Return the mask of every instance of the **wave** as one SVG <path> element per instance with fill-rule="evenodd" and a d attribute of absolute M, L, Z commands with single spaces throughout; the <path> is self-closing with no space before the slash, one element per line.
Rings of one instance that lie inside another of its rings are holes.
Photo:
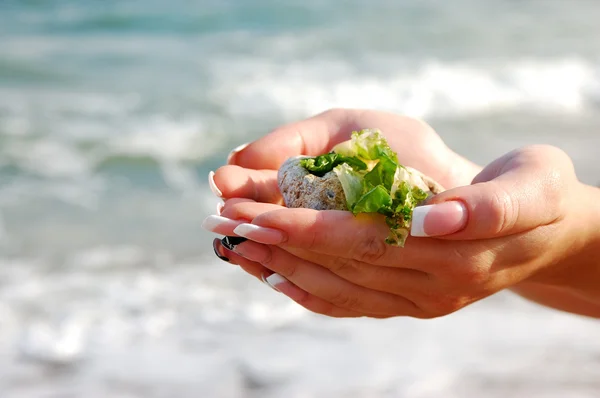
<path fill-rule="evenodd" d="M 175 103 L 166 102 L 161 93 L 145 96 L 140 93 L 80 92 L 49 88 L 1 89 L 0 97 L 0 176 L 19 173 L 52 179 L 78 179 L 97 174 L 117 174 L 145 178 L 150 174 L 148 181 L 161 181 L 178 189 L 194 190 L 194 175 L 201 168 L 223 164 L 228 149 L 254 138 L 268 124 L 305 117 L 333 107 L 352 107 L 382 109 L 422 118 L 461 118 L 499 113 L 524 112 L 578 116 L 600 104 L 600 80 L 596 65 L 582 59 L 526 60 L 495 64 L 423 62 L 420 67 L 397 67 L 398 59 L 379 59 L 354 65 L 339 59 L 308 59 L 303 62 L 277 63 L 256 57 L 240 58 L 235 62 L 221 57 L 209 62 L 211 81 L 203 91 L 201 100 L 183 98 Z"/>
<path fill-rule="evenodd" d="M 14 85 L 16 82 L 30 84 L 34 83 L 41 84 L 51 82 L 64 82 L 68 81 L 68 77 L 64 73 L 54 72 L 49 69 L 47 65 L 42 66 L 33 64 L 28 62 L 24 62 L 0 57 L 0 82 L 7 82 Z"/>
<path fill-rule="evenodd" d="M 54 126 L 50 134 L 36 135 L 26 123 L 18 123 L 14 120 L 3 128 L 14 126 L 12 134 L 2 135 L 3 126 L 0 122 L 0 205 L 10 206 L 38 200 L 51 203 L 55 201 L 86 209 L 95 209 L 109 197 L 139 190 L 157 192 L 168 190 L 187 197 L 194 196 L 201 209 L 214 213 L 215 201 L 207 185 L 206 162 L 214 158 L 215 168 L 225 162 L 230 136 L 214 136 L 212 125 L 200 118 L 177 119 L 164 116 L 134 116 L 122 118 L 120 112 L 115 118 L 120 124 L 115 127 L 115 120 L 110 121 L 111 107 L 90 108 L 88 114 L 99 114 L 108 120 L 105 126 L 92 118 L 85 123 L 77 123 L 77 134 L 68 132 L 75 126 Z"/>
<path fill-rule="evenodd" d="M 567 58 L 550 61 L 536 60 L 523 60 L 500 62 L 494 64 L 425 62 L 420 67 L 389 71 L 396 62 L 390 59 L 388 65 L 375 65 L 359 68 L 344 60 L 317 60 L 277 64 L 255 59 L 243 60 L 220 60 L 214 64 L 214 76 L 219 80 L 214 92 L 233 115 L 267 115 L 271 113 L 298 114 L 313 114 L 332 107 L 352 107 L 388 110 L 418 117 L 460 117 L 480 114 L 510 111 L 557 112 L 575 115 L 597 104 L 600 97 L 600 78 L 597 66 L 579 58 Z"/>
<path fill-rule="evenodd" d="M 62 268 L 51 268 L 33 258 L 0 259 L 0 275 L 5 283 L 0 293 L 0 365 L 4 370 L 0 388 L 18 392 L 23 396 L 39 396 L 41 391 L 64 395 L 73 392 L 73 383 L 64 383 L 64 377 L 47 377 L 46 372 L 30 373 L 32 363 L 47 371 L 76 373 L 79 381 L 76 390 L 86 396 L 133 396 L 160 396 L 147 391 L 169 391 L 169 396 L 248 396 L 249 386 L 260 386 L 261 397 L 295 396 L 456 397 L 448 391 L 461 391 L 460 397 L 513 396 L 516 390 L 523 396 L 568 396 L 593 397 L 598 388 L 598 357 L 597 322 L 545 309 L 505 293 L 499 294 L 454 315 L 425 322 L 401 317 L 384 321 L 360 319 L 335 320 L 312 315 L 293 302 L 254 281 L 248 275 L 204 257 L 166 258 L 162 253 L 133 246 L 104 246 L 87 247 L 66 257 Z M 543 369 L 546 377 L 523 377 L 523 368 Z"/>

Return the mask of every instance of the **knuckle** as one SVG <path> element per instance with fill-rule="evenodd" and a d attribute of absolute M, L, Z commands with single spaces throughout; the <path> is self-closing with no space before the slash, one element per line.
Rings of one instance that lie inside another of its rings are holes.
<path fill-rule="evenodd" d="M 359 310 L 361 306 L 361 301 L 359 297 L 353 295 L 349 295 L 342 291 L 340 291 L 329 298 L 329 302 L 337 307 L 353 310 Z"/>
<path fill-rule="evenodd" d="M 297 268 L 296 264 L 289 262 L 290 263 L 285 263 L 285 265 L 277 267 L 277 273 L 281 274 L 283 276 L 287 279 L 292 279 L 294 276 L 297 270 Z M 270 264 L 266 264 L 267 266 Z"/>
<path fill-rule="evenodd" d="M 267 268 L 281 275 L 287 279 L 293 278 L 298 268 L 297 264 L 293 261 L 278 261 L 277 256 L 273 254 L 273 248 L 269 248 L 268 255 L 265 256 L 264 260 L 261 261 L 261 264 Z"/>
<path fill-rule="evenodd" d="M 432 318 L 444 316 L 453 313 L 466 306 L 469 301 L 466 297 L 458 295 L 449 294 L 430 296 L 427 301 L 426 310 L 426 316 Z"/>
<path fill-rule="evenodd" d="M 304 291 L 303 290 L 303 294 L 299 295 L 299 296 L 294 298 L 294 301 L 305 308 L 313 312 L 319 313 L 325 315 L 327 315 L 324 310 L 315 305 L 313 298 L 310 294 Z"/>
<path fill-rule="evenodd" d="M 318 251 L 319 245 L 325 240 L 321 237 L 322 231 L 326 230 L 327 221 L 325 218 L 324 212 L 319 211 L 316 214 L 314 222 L 308 232 L 310 237 L 307 242 L 307 247 L 309 251 Z"/>
<path fill-rule="evenodd" d="M 248 203 L 252 203 L 255 202 L 249 199 L 241 198 L 232 198 L 224 202 L 223 207 L 221 212 L 221 216 L 226 217 L 232 219 L 237 219 L 248 218 Z"/>
<path fill-rule="evenodd" d="M 484 242 L 471 242 L 467 245 L 458 245 L 452 248 L 452 253 L 442 268 L 445 270 L 444 275 L 454 284 L 470 286 L 475 286 L 484 284 L 489 280 L 490 276 L 489 267 L 496 259 L 496 254 L 485 247 L 488 243 Z"/>
<path fill-rule="evenodd" d="M 363 239 L 359 239 L 354 248 L 353 258 L 359 261 L 367 263 L 376 263 L 384 257 L 388 250 L 388 246 L 385 241 L 375 234 L 368 234 L 370 235 L 365 235 Z"/>
<path fill-rule="evenodd" d="M 519 216 L 518 213 L 519 208 L 514 204 L 511 196 L 505 189 L 498 187 L 491 196 L 490 211 L 489 215 L 491 223 L 495 228 L 494 234 L 498 234 L 511 228 L 516 224 Z"/>
<path fill-rule="evenodd" d="M 473 264 L 464 264 L 466 265 L 456 272 L 455 277 L 456 281 L 461 285 L 472 286 L 479 286 L 484 284 L 489 281 L 490 275 L 487 269 L 481 265 Z"/>
<path fill-rule="evenodd" d="M 358 262 L 353 259 L 342 257 L 334 257 L 330 266 L 330 270 L 335 273 L 339 275 L 347 275 L 353 273 L 358 267 Z"/>
<path fill-rule="evenodd" d="M 265 249 L 263 254 L 262 252 L 262 257 L 259 262 L 263 265 L 268 266 L 273 264 L 274 262 L 274 258 L 273 249 L 265 244 Z"/>
<path fill-rule="evenodd" d="M 567 186 L 567 180 L 564 175 L 563 171 L 557 168 L 549 170 L 544 180 L 543 189 L 543 196 L 545 200 L 546 211 L 549 218 L 555 219 L 560 215 L 564 213 L 564 211 L 568 204 L 569 200 L 567 199 L 565 194 L 570 191 Z"/>

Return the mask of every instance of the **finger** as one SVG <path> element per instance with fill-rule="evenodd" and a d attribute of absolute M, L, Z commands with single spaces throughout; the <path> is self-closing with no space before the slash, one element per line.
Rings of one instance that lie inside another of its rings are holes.
<path fill-rule="evenodd" d="M 213 249 L 216 256 L 222 260 L 238 266 L 251 275 L 264 282 L 263 278 L 268 276 L 273 273 L 259 263 L 247 259 L 231 250 L 224 247 L 220 239 L 215 238 L 213 241 Z"/>
<path fill-rule="evenodd" d="M 281 209 L 281 206 L 263 203 L 258 203 L 249 199 L 235 198 L 229 200 L 222 205 L 219 215 L 210 215 L 205 218 L 201 226 L 204 229 L 217 234 L 228 236 L 236 236 L 234 229 L 241 224 L 249 222 L 259 214 L 276 209 Z M 246 211 L 239 211 L 242 209 Z"/>
<path fill-rule="evenodd" d="M 367 214 L 354 215 L 346 211 L 319 211 L 308 209 L 296 209 L 281 208 L 255 215 L 251 224 L 241 224 L 234 229 L 236 234 L 261 243 L 287 246 L 333 256 L 351 259 L 375 265 L 413 269 L 433 274 L 440 265 L 449 263 L 454 259 L 456 263 L 462 263 L 463 258 L 453 259 L 458 255 L 450 247 L 450 242 L 433 239 L 408 239 L 404 247 L 400 248 L 386 244 L 385 240 L 389 233 L 389 229 L 385 222 L 383 216 Z M 254 204 L 248 203 L 233 206 L 239 209 L 238 216 L 244 216 Z"/>
<path fill-rule="evenodd" d="M 266 212 L 283 209 L 285 208 L 276 204 L 253 202 L 255 201 L 247 200 L 233 199 L 227 201 L 224 205 L 221 215 L 230 219 L 237 220 L 251 220 Z"/>
<path fill-rule="evenodd" d="M 276 246 L 264 245 L 251 241 L 247 241 L 235 247 L 237 253 L 253 261 L 260 263 L 272 271 L 282 276 L 301 289 L 322 299 L 338 307 L 353 311 L 383 315 L 407 315 L 414 316 L 418 313 L 418 309 L 414 303 L 404 297 L 377 291 L 353 284 L 339 277 L 328 270 L 313 263 L 303 260 Z"/>
<path fill-rule="evenodd" d="M 350 258 L 335 256 L 323 255 L 325 254 L 289 247 L 284 245 L 280 247 L 295 256 L 302 259 L 324 267 L 340 277 L 357 285 L 363 286 L 370 289 L 393 294 L 400 292 L 407 298 L 414 302 L 420 301 L 422 291 L 427 291 L 433 289 L 433 276 L 421 271 L 409 269 L 388 267 L 369 264 Z"/>
<path fill-rule="evenodd" d="M 305 308 L 315 313 L 332 317 L 361 317 L 366 316 L 374 318 L 386 318 L 386 316 L 375 314 L 370 314 L 353 311 L 338 307 L 301 289 L 289 281 L 278 274 L 272 274 L 265 279 L 276 290 L 284 294 Z"/>
<path fill-rule="evenodd" d="M 220 168 L 214 173 L 213 180 L 215 185 L 220 193 L 222 198 L 247 198 L 259 202 L 274 203 L 279 204 L 283 203 L 282 198 L 277 181 L 277 171 L 273 170 L 260 170 L 248 169 L 237 166 L 225 166 Z"/>
<path fill-rule="evenodd" d="M 535 147 L 510 153 L 492 163 L 475 178 L 473 185 L 455 188 L 434 196 L 426 206 L 416 208 L 413 214 L 411 234 L 415 236 L 443 236 L 450 239 L 485 239 L 516 234 L 555 222 L 562 215 L 563 197 L 572 190 L 564 181 L 575 180 L 570 160 L 561 150 Z"/>
<path fill-rule="evenodd" d="M 302 290 L 286 280 L 274 279 L 269 277 L 274 273 L 259 263 L 250 260 L 233 251 L 226 248 L 222 245 L 220 240 L 216 239 L 213 244 L 215 252 L 219 258 L 239 266 L 247 273 L 253 276 L 262 282 L 267 281 L 267 285 L 284 294 L 305 308 L 316 313 L 332 317 L 360 317 L 364 316 L 377 317 L 381 317 L 380 315 L 361 313 L 337 307 L 321 299 Z"/>
<path fill-rule="evenodd" d="M 303 121 L 290 124 L 278 128 L 269 134 L 252 143 L 238 150 L 229 157 L 228 164 L 235 165 L 251 169 L 268 169 L 277 170 L 286 159 L 299 155 L 305 155 L 314 156 L 328 152 L 334 145 L 349 138 L 352 129 L 342 128 L 349 125 L 348 120 L 357 111 L 345 110 L 330 110 Z"/>

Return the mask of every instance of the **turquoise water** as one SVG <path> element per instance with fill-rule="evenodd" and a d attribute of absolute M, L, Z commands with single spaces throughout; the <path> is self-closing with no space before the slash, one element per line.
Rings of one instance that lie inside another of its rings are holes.
<path fill-rule="evenodd" d="M 315 397 L 344 396 L 365 397 L 596 396 L 600 371 L 597 323 L 540 309 L 511 296 L 500 295 L 450 318 L 425 323 L 401 319 L 383 322 L 326 320 L 309 315 L 228 265 L 215 262 L 209 236 L 199 225 L 217 204 L 207 187 L 206 174 L 223 163 L 230 148 L 260 136 L 278 125 L 338 106 L 383 109 L 427 119 L 453 149 L 483 165 L 513 148 L 531 143 L 552 143 L 572 155 L 581 180 L 599 183 L 600 116 L 600 6 L 593 1 L 333 1 L 155 1 L 0 1 L 0 375 L 0 395 L 12 397 L 66 396 L 111 397 L 205 396 L 210 397 Z"/>

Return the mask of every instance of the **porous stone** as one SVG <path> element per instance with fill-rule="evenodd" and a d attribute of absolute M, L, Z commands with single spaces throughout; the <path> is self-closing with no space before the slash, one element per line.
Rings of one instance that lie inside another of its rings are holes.
<path fill-rule="evenodd" d="M 300 165 L 300 160 L 305 156 L 299 156 L 288 159 L 280 168 L 278 172 L 278 184 L 286 206 L 290 208 L 308 208 L 316 210 L 347 210 L 346 202 L 343 188 L 335 173 L 331 171 L 320 177 L 311 174 Z"/>

